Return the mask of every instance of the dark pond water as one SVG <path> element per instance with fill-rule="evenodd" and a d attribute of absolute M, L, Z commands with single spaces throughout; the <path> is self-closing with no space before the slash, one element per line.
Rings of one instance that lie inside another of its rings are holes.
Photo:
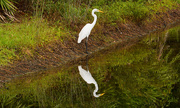
<path fill-rule="evenodd" d="M 42 108 L 63 108 L 67 107 L 82 108 L 126 108 L 149 107 L 153 108 L 160 107 L 166 107 L 173 108 L 180 107 L 180 59 L 180 26 L 161 32 L 155 33 L 147 36 L 137 43 L 132 44 L 127 47 L 113 49 L 103 53 L 99 53 L 93 56 L 83 60 L 74 65 L 61 67 L 46 71 L 25 75 L 25 77 L 19 77 L 8 83 L 4 87 L 0 89 L 0 107 L 9 108 L 20 108 L 24 107 L 35 108 L 41 107 Z"/>

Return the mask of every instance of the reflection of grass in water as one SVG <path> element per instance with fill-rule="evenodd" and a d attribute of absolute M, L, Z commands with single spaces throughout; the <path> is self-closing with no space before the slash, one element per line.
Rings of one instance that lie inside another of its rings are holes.
<path fill-rule="evenodd" d="M 57 107 L 61 107 L 65 106 L 70 107 L 74 106 L 76 103 L 76 102 L 80 103 L 84 101 L 83 98 L 83 94 L 78 92 L 81 88 L 82 90 L 81 83 L 76 83 L 80 80 L 79 79 L 77 75 L 69 74 L 68 70 L 67 72 L 66 70 L 64 74 L 60 73 L 59 73 L 54 76 L 55 75 L 46 77 L 45 79 L 43 78 L 44 81 L 41 80 L 36 83 L 37 84 L 32 85 L 32 89 L 33 87 L 37 87 L 38 88 L 34 89 L 34 94 L 36 97 L 37 102 L 38 100 L 39 106 L 45 107 L 47 106 L 52 107 L 56 106 Z"/>
<path fill-rule="evenodd" d="M 103 72 L 110 73 L 111 77 L 113 77 L 112 84 L 107 87 L 108 88 L 107 92 L 110 92 L 109 95 L 111 94 L 118 95 L 116 102 L 113 104 L 118 104 L 120 107 L 123 103 L 120 102 L 127 102 L 126 105 L 129 105 L 134 107 L 141 106 L 152 106 L 152 107 L 168 105 L 169 102 L 174 101 L 178 101 L 172 97 L 171 96 L 171 90 L 173 89 L 172 85 L 178 82 L 177 77 L 178 79 L 177 68 L 172 67 L 173 63 L 177 62 L 179 58 L 179 55 L 174 56 L 170 62 L 165 62 L 166 58 L 162 58 L 161 62 L 157 60 L 157 50 L 158 49 L 149 47 L 152 44 L 142 44 L 141 42 L 141 44 L 133 46 L 132 48 L 125 50 L 120 51 L 119 53 L 115 53 L 111 52 L 105 56 L 97 58 L 98 59 L 99 59 L 96 64 L 94 64 L 94 60 L 90 61 L 93 66 L 94 67 L 101 68 L 97 70 L 100 75 L 102 71 Z M 157 40 L 156 42 L 153 42 L 153 46 L 157 46 L 159 44 Z M 113 87 L 115 81 L 118 86 L 119 87 L 113 88 Z M 104 63 L 104 58 L 106 62 L 108 63 Z M 154 37 L 154 39 L 158 38 L 159 37 Z M 97 63 L 98 65 L 100 67 L 97 67 Z M 100 65 L 105 64 L 102 66 Z M 118 94 L 113 94 L 116 93 Z"/>
<path fill-rule="evenodd" d="M 23 81 L 19 80 L 7 85 L 8 88 L 9 86 L 9 90 L 1 90 L 0 99 L 0 105 L 2 105 L 6 107 L 17 107 L 20 103 L 20 105 L 28 107 L 28 106 L 39 107 L 62 107 L 67 106 L 65 107 L 81 106 L 86 107 L 86 105 L 88 105 L 83 103 L 88 103 L 90 97 L 92 97 L 92 92 L 94 89 L 94 87 L 90 85 L 87 85 L 81 77 L 77 73 L 73 67 L 72 69 L 66 70 L 62 70 L 61 72 L 47 76 L 45 75 L 37 77 L 29 78 L 28 80 L 26 77 L 26 81 L 22 80 Z M 91 92 L 88 90 L 92 88 L 92 89 Z"/>
<path fill-rule="evenodd" d="M 177 71 L 175 71 L 169 66 L 161 64 L 158 64 L 153 66 L 148 64 L 149 63 L 143 62 L 142 63 L 136 62 L 138 63 L 133 63 L 133 64 L 129 66 L 130 65 L 119 66 L 113 67 L 112 66 L 111 71 L 113 71 L 112 76 L 114 76 L 114 79 L 118 82 L 119 86 L 119 87 L 123 92 L 124 95 L 123 99 L 130 104 L 135 105 L 145 105 L 144 102 L 145 104 L 150 106 L 151 105 L 165 104 L 167 100 L 165 100 L 163 99 L 169 97 L 172 88 L 171 85 L 176 83 Z M 158 102 L 160 98 L 161 99 L 163 100 L 160 102 Z"/>
<path fill-rule="evenodd" d="M 177 42 L 180 42 L 180 26 L 178 26 L 174 28 L 169 30 L 169 36 L 170 34 L 172 38 L 176 39 Z"/>

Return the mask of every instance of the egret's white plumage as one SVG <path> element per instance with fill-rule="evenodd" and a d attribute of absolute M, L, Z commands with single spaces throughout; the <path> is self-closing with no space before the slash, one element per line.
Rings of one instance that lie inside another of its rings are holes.
<path fill-rule="evenodd" d="M 82 66 L 78 66 L 78 69 L 81 76 L 88 84 L 94 84 L 95 85 L 95 89 L 93 93 L 94 97 L 98 97 L 103 95 L 105 93 L 100 94 L 96 94 L 96 93 L 98 90 L 98 85 L 94 78 L 92 76 L 90 72 L 88 71 L 90 70 L 87 71 L 82 68 Z"/>
<path fill-rule="evenodd" d="M 79 34 L 78 41 L 78 43 L 82 43 L 80 42 L 85 38 L 87 38 L 88 40 L 88 38 L 90 34 L 92 29 L 96 23 L 97 19 L 96 13 L 95 15 L 94 12 L 103 12 L 97 9 L 93 9 L 92 11 L 92 15 L 94 18 L 94 19 L 93 23 L 89 24 L 91 23 L 86 24 L 82 29 Z M 86 52 L 87 50 L 87 40 L 86 41 Z"/>
<path fill-rule="evenodd" d="M 92 29 L 92 24 L 89 23 L 85 25 L 82 29 L 79 34 L 78 43 L 81 43 L 82 40 L 87 37 L 88 39 L 88 35 L 89 36 Z"/>

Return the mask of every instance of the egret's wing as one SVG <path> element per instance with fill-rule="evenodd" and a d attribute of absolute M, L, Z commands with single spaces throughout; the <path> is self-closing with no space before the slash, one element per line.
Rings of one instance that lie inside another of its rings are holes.
<path fill-rule="evenodd" d="M 90 72 L 83 69 L 82 66 L 78 66 L 79 72 L 81 76 L 88 84 L 95 83 L 96 82 L 92 76 Z"/>
<path fill-rule="evenodd" d="M 91 24 L 89 24 L 89 23 L 85 25 L 82 29 L 79 34 L 78 43 L 80 43 L 84 38 L 88 37 L 92 29 Z"/>

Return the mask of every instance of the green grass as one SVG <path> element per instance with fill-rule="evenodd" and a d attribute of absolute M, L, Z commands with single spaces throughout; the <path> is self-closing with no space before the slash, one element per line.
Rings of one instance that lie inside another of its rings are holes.
<path fill-rule="evenodd" d="M 34 19 L 30 20 L 26 20 L 21 23 L 14 23 L 0 24 L 0 65 L 7 64 L 11 59 L 15 58 L 19 58 L 20 55 L 25 55 L 31 56 L 33 55 L 33 51 L 36 47 L 45 45 L 56 40 L 63 41 L 62 38 L 63 40 L 62 36 L 65 37 L 69 35 L 68 30 L 62 27 L 56 26 L 49 26 L 48 22 L 46 20 Z"/>

